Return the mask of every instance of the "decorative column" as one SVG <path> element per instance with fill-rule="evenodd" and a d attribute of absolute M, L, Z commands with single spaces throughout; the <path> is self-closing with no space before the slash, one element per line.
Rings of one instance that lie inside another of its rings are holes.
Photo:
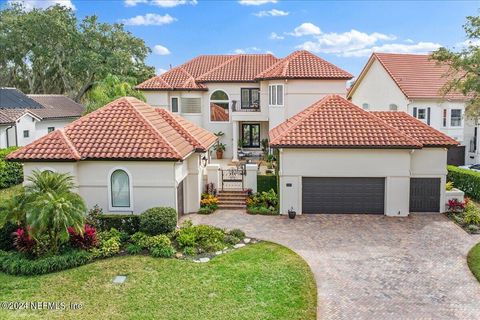
<path fill-rule="evenodd" d="M 258 165 L 256 164 L 246 164 L 246 171 L 245 184 L 245 188 L 250 189 L 252 189 L 253 192 L 257 192 L 257 183 Z"/>
<path fill-rule="evenodd" d="M 232 161 L 234 162 L 238 161 L 238 149 L 239 129 L 239 125 L 238 121 L 233 121 L 233 128 L 232 137 L 233 141 L 232 146 L 233 150 L 232 151 Z"/>
<path fill-rule="evenodd" d="M 221 188 L 220 171 L 220 165 L 218 164 L 209 164 L 206 166 L 207 176 L 207 183 L 213 183 L 214 187 L 218 190 Z"/>

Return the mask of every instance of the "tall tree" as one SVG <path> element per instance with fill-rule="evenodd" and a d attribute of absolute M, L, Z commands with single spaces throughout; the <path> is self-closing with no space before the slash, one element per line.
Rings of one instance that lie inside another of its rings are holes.
<path fill-rule="evenodd" d="M 154 68 L 146 65 L 144 60 L 151 51 L 143 41 L 124 29 L 123 25 L 117 24 L 100 23 L 96 16 L 87 17 L 79 22 L 72 10 L 59 5 L 50 7 L 44 10 L 35 9 L 27 12 L 21 6 L 11 5 L 0 11 L 0 86 L 14 86 L 27 93 L 57 93 L 68 94 L 79 102 L 87 91 L 91 89 L 94 83 L 103 79 L 110 74 L 133 78 L 138 82 L 145 80 L 154 74 Z"/>
<path fill-rule="evenodd" d="M 440 63 L 449 64 L 450 70 L 446 76 L 450 79 L 444 89 L 444 93 L 448 93 L 453 91 L 457 91 L 462 93 L 469 98 L 466 110 L 467 117 L 474 119 L 480 119 L 480 16 L 468 16 L 466 24 L 463 27 L 465 31 L 467 40 L 459 51 L 455 51 L 442 47 L 433 53 L 432 57 Z"/>

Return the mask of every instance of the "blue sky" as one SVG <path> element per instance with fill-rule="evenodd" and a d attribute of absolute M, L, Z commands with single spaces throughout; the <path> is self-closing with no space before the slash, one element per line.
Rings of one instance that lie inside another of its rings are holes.
<path fill-rule="evenodd" d="M 440 1 L 414 2 L 345 1 L 335 2 L 260 0 L 215 1 L 207 0 L 125 0 L 97 1 L 75 0 L 8 0 L 24 2 L 27 7 L 44 7 L 58 1 L 75 9 L 79 17 L 96 14 L 102 21 L 126 23 L 126 29 L 144 40 L 153 51 L 147 62 L 155 66 L 159 72 L 182 63 L 200 54 L 238 53 L 261 53 L 270 52 L 280 58 L 297 49 L 307 49 L 355 75 L 359 73 L 372 51 L 424 53 L 433 50 L 439 46 L 458 47 L 465 41 L 462 27 L 466 16 L 479 14 L 479 2 Z"/>

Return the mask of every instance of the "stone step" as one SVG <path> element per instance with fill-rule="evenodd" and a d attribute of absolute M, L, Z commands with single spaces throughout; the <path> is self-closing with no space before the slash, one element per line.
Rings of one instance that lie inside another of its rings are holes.
<path fill-rule="evenodd" d="M 246 192 L 242 191 L 219 191 L 217 195 L 242 195 L 246 196 Z"/>
<path fill-rule="evenodd" d="M 246 205 L 237 205 L 223 204 L 219 204 L 219 209 L 242 209 L 246 208 Z"/>
<path fill-rule="evenodd" d="M 244 196 L 228 195 L 227 196 L 223 195 L 219 196 L 216 197 L 219 199 L 236 199 L 240 200 L 242 199 L 244 200 L 248 197 Z"/>
<path fill-rule="evenodd" d="M 227 200 L 221 199 L 223 200 L 219 200 L 219 204 L 236 204 L 245 205 L 245 200 Z"/>

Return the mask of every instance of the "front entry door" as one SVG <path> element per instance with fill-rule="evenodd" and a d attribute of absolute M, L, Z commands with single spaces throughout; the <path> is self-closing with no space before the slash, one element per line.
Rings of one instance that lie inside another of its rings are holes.
<path fill-rule="evenodd" d="M 242 124 L 242 131 L 243 147 L 250 148 L 259 148 L 260 146 L 260 124 Z"/>

